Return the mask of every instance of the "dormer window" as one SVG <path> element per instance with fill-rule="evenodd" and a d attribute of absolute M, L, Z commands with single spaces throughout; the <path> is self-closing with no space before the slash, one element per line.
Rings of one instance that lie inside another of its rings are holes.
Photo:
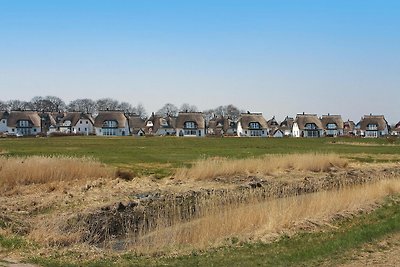
<path fill-rule="evenodd" d="M 377 130 L 378 129 L 378 125 L 376 124 L 368 124 L 367 126 L 367 130 Z"/>
<path fill-rule="evenodd" d="M 261 129 L 261 127 L 260 123 L 256 122 L 252 122 L 249 124 L 249 128 L 252 129 Z"/>
<path fill-rule="evenodd" d="M 27 120 L 19 120 L 17 124 L 17 127 L 29 127 L 29 121 Z"/>
<path fill-rule="evenodd" d="M 151 121 L 147 121 L 146 126 L 148 127 L 152 127 L 153 126 L 153 122 Z"/>
<path fill-rule="evenodd" d="M 329 123 L 326 125 L 327 129 L 337 129 L 337 125 L 334 123 Z"/>
<path fill-rule="evenodd" d="M 161 121 L 161 125 L 164 127 L 167 127 L 168 125 L 168 124 L 167 120 L 163 118 Z"/>
<path fill-rule="evenodd" d="M 196 123 L 192 121 L 187 121 L 186 123 L 185 121 L 184 128 L 191 129 L 196 129 L 197 127 Z"/>
<path fill-rule="evenodd" d="M 310 130 L 316 130 L 317 128 L 316 124 L 312 123 L 308 123 L 305 125 L 305 129 Z"/>
<path fill-rule="evenodd" d="M 71 124 L 72 124 L 70 120 L 66 120 L 65 122 L 64 120 L 63 126 L 71 126 Z"/>
<path fill-rule="evenodd" d="M 113 120 L 107 120 L 103 122 L 103 127 L 112 128 L 117 128 L 118 126 L 118 125 L 117 121 Z"/>

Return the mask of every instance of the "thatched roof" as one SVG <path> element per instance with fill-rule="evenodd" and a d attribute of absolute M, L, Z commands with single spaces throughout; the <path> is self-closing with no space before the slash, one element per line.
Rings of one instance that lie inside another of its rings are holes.
<path fill-rule="evenodd" d="M 355 125 L 354 121 L 351 121 L 349 120 L 343 123 L 344 126 L 344 130 L 345 129 L 349 131 L 354 131 L 355 127 Z"/>
<path fill-rule="evenodd" d="M 297 124 L 300 130 L 304 130 L 306 125 L 309 124 L 315 124 L 318 130 L 319 129 L 323 129 L 321 121 L 316 114 L 306 114 L 302 113 L 304 114 L 297 114 L 295 121 Z"/>
<path fill-rule="evenodd" d="M 176 120 L 176 128 L 184 128 L 185 123 L 188 122 L 195 122 L 195 125 L 196 123 L 198 129 L 204 129 L 205 127 L 205 121 L 203 117 L 203 113 L 201 112 L 179 112 L 178 116 Z"/>
<path fill-rule="evenodd" d="M 267 124 L 269 128 L 275 128 L 279 126 L 279 124 L 276 120 L 274 115 L 270 120 L 267 121 Z"/>
<path fill-rule="evenodd" d="M 282 121 L 279 128 L 282 130 L 291 130 L 293 126 L 294 119 L 291 117 L 289 117 L 287 116 L 284 121 Z"/>
<path fill-rule="evenodd" d="M 40 127 L 41 125 L 41 119 L 39 115 L 36 111 L 11 111 L 8 118 L 7 122 L 7 126 L 10 127 L 16 127 L 18 122 L 19 121 L 24 120 L 29 121 L 31 127 Z"/>
<path fill-rule="evenodd" d="M 360 121 L 358 124 L 361 130 L 366 130 L 368 125 L 374 124 L 378 126 L 378 129 L 379 131 L 383 131 L 388 125 L 388 124 L 383 115 L 365 115 Z"/>
<path fill-rule="evenodd" d="M 129 125 L 131 129 L 137 129 L 135 130 L 142 129 L 145 127 L 145 120 L 143 120 L 140 116 L 136 115 L 137 116 L 130 116 L 129 119 Z"/>
<path fill-rule="evenodd" d="M 121 128 L 125 127 L 127 120 L 127 119 L 123 112 L 119 111 L 100 111 L 96 117 L 94 121 L 94 126 L 97 127 L 101 128 L 102 127 L 104 122 L 107 121 L 117 121 L 118 127 Z"/>
<path fill-rule="evenodd" d="M 250 123 L 259 123 L 262 129 L 266 129 L 268 128 L 268 124 L 264 117 L 263 117 L 262 113 L 242 113 L 240 116 L 239 120 L 243 129 L 249 129 Z"/>
<path fill-rule="evenodd" d="M 225 133 L 230 127 L 230 125 L 232 121 L 226 117 L 222 116 L 219 116 L 214 118 L 209 121 L 208 127 L 215 130 L 219 129 L 224 131 Z"/>
<path fill-rule="evenodd" d="M 145 121 L 144 126 L 148 128 L 152 127 L 152 132 L 157 132 L 160 128 L 167 129 L 175 129 L 176 122 L 176 118 L 172 117 L 168 117 L 164 118 L 163 116 L 159 115 L 153 113 L 149 118 Z M 150 122 L 152 123 L 152 126 L 147 127 L 149 121 Z"/>
<path fill-rule="evenodd" d="M 322 115 L 321 122 L 323 127 L 326 129 L 328 124 L 335 124 L 337 127 L 337 129 L 343 129 L 344 127 L 343 121 L 341 115 L 333 115 L 327 114 L 329 115 Z"/>
<path fill-rule="evenodd" d="M 91 115 L 89 114 L 84 113 L 80 112 L 68 112 L 66 113 L 65 113 L 64 117 L 61 118 L 60 122 L 63 123 L 66 121 L 71 121 L 71 125 L 76 125 L 80 119 L 86 119 L 90 121 L 93 125 L 94 121 Z"/>
<path fill-rule="evenodd" d="M 9 115 L 10 114 L 6 111 L 0 111 L 0 120 L 5 119 L 7 119 Z"/>

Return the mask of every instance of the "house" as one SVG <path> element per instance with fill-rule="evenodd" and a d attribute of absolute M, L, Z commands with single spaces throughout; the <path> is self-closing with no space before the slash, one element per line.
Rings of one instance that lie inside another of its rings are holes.
<path fill-rule="evenodd" d="M 41 122 L 41 118 L 38 113 L 39 112 L 33 111 L 11 111 L 7 119 L 7 130 L 9 134 L 32 135 L 36 135 L 40 133 L 42 127 Z"/>
<path fill-rule="evenodd" d="M 280 129 L 276 129 L 272 134 L 271 136 L 275 138 L 281 138 L 285 136 L 285 133 Z"/>
<path fill-rule="evenodd" d="M 94 124 L 95 134 L 99 136 L 124 136 L 129 135 L 129 125 L 128 120 L 124 113 L 120 111 L 100 111 L 94 120 Z"/>
<path fill-rule="evenodd" d="M 223 116 L 217 116 L 219 117 L 215 117 L 209 121 L 207 129 L 207 134 L 213 136 L 223 136 L 225 135 L 232 136 L 236 135 L 236 124 L 234 121 L 227 117 Z"/>
<path fill-rule="evenodd" d="M 41 119 L 41 132 L 44 134 L 49 134 L 58 131 L 58 127 L 55 114 L 59 114 L 60 113 L 44 112 L 40 112 L 39 115 Z"/>
<path fill-rule="evenodd" d="M 392 135 L 399 136 L 400 136 L 400 122 L 399 122 L 393 127 L 392 131 Z"/>
<path fill-rule="evenodd" d="M 333 115 L 327 114 L 329 115 L 322 115 L 321 120 L 322 126 L 324 130 L 325 136 L 333 137 L 342 136 L 344 131 L 344 124 L 341 116 L 339 115 Z"/>
<path fill-rule="evenodd" d="M 272 136 L 275 134 L 279 127 L 279 123 L 276 120 L 274 115 L 270 120 L 267 121 L 267 125 L 269 130 L 269 135 Z"/>
<path fill-rule="evenodd" d="M 374 138 L 381 137 L 389 134 L 389 128 L 388 124 L 383 115 L 375 115 L 369 114 L 371 115 L 365 115 L 365 116 L 361 118 L 360 122 L 358 123 L 356 127 L 362 137 Z"/>
<path fill-rule="evenodd" d="M 237 125 L 237 134 L 238 136 L 249 137 L 268 137 L 269 133 L 269 130 L 267 122 L 263 116 L 262 113 L 252 113 L 248 112 L 246 113 L 242 113 L 239 118 Z"/>
<path fill-rule="evenodd" d="M 81 134 L 88 135 L 93 133 L 94 129 L 94 120 L 91 115 L 86 113 L 80 112 L 66 112 L 63 117 L 59 119 L 58 128 L 59 131 L 63 133 L 68 133 Z"/>
<path fill-rule="evenodd" d="M 133 115 L 129 117 L 129 125 L 130 131 L 133 136 L 144 136 L 145 134 L 145 120 L 143 119 L 138 115 Z"/>
<path fill-rule="evenodd" d="M 279 129 L 284 133 L 284 136 L 292 136 L 292 131 L 294 120 L 292 117 L 285 116 L 287 117 L 280 123 Z"/>
<path fill-rule="evenodd" d="M 176 120 L 176 132 L 177 136 L 192 137 L 204 137 L 206 133 L 205 128 L 205 120 L 202 112 L 179 112 L 178 116 Z"/>
<path fill-rule="evenodd" d="M 314 138 L 317 137 L 321 137 L 323 134 L 323 129 L 321 121 L 317 116 L 316 114 L 308 114 L 302 113 L 304 114 L 297 114 L 297 115 L 293 123 L 292 134 L 293 132 L 293 137 L 310 137 Z"/>
<path fill-rule="evenodd" d="M 163 136 L 175 136 L 176 134 L 175 123 L 176 125 L 176 118 L 172 117 L 163 117 L 163 116 L 152 113 L 152 115 L 146 120 L 144 129 L 146 134 L 152 135 Z"/>
<path fill-rule="evenodd" d="M 0 111 L 0 133 L 6 133 L 8 131 L 7 124 L 7 120 L 9 116 L 9 113 L 6 111 Z"/>
<path fill-rule="evenodd" d="M 343 123 L 343 135 L 346 136 L 355 136 L 356 134 L 356 129 L 354 121 L 349 120 Z"/>

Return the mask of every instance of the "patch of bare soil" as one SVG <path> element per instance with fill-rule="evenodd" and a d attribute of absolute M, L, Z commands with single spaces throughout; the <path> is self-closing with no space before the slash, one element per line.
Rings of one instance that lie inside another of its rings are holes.
<path fill-rule="evenodd" d="M 397 233 L 386 238 L 382 240 L 377 243 L 370 243 L 363 246 L 360 250 L 353 252 L 348 263 L 341 265 L 343 267 L 373 266 L 400 266 L 400 233 Z"/>

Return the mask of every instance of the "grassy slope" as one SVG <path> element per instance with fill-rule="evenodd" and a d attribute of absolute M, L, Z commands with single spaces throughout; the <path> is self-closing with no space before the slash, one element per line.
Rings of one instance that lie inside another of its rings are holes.
<path fill-rule="evenodd" d="M 363 244 L 369 242 L 375 242 L 389 234 L 400 232 L 400 202 L 394 198 L 387 201 L 385 205 L 369 214 L 338 223 L 339 229 L 313 233 L 301 233 L 291 238 L 284 238 L 277 242 L 269 244 L 245 244 L 241 246 L 227 247 L 199 254 L 193 252 L 192 255 L 173 258 L 143 258 L 128 254 L 116 258 L 100 260 L 96 262 L 79 263 L 78 266 L 317 266 L 323 264 L 334 265 L 345 261 L 348 254 L 352 250 L 359 248 Z M 77 266 L 73 264 L 57 260 L 58 254 L 50 258 L 35 258 L 31 261 L 48 266 Z"/>
<path fill-rule="evenodd" d="M 186 165 L 202 157 L 216 156 L 240 158 L 257 156 L 268 154 L 304 153 L 310 152 L 337 153 L 360 160 L 372 160 L 369 156 L 360 156 L 360 154 L 395 154 L 400 156 L 399 139 L 394 146 L 389 146 L 385 139 L 334 139 L 328 138 L 306 139 L 242 138 L 151 138 L 115 137 L 111 138 L 93 137 L 64 137 L 62 138 L 32 138 L 10 139 L 0 139 L 0 152 L 5 152 L 9 155 L 50 155 L 91 156 L 103 162 L 114 166 L 133 170 L 142 175 L 155 174 L 162 176 L 169 174 L 174 168 Z M 347 145 L 346 142 L 366 143 L 366 145 Z M 340 141 L 340 144 L 334 143 Z"/>

